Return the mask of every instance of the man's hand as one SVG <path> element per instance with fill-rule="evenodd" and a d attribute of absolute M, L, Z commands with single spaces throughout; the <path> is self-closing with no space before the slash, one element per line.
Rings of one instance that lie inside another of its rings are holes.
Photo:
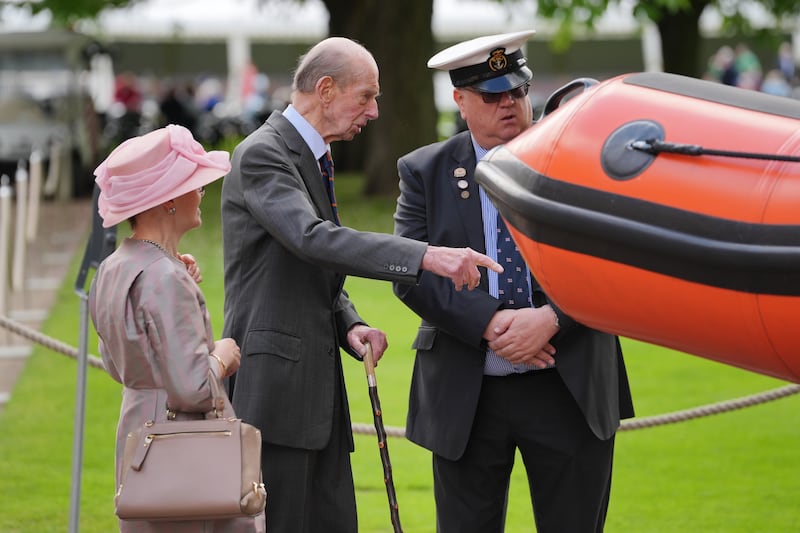
<path fill-rule="evenodd" d="M 515 310 L 511 309 L 500 309 L 493 315 L 483 334 L 483 339 L 490 343 L 496 341 L 499 337 L 501 335 L 507 331 L 515 315 Z"/>
<path fill-rule="evenodd" d="M 503 273 L 503 267 L 487 256 L 468 248 L 454 248 L 434 246 L 428 246 L 422 261 L 422 269 L 429 271 L 440 276 L 450 278 L 454 284 L 456 291 L 460 291 L 465 285 L 469 291 L 479 286 L 481 276 L 477 266 L 484 266 L 498 273 Z"/>
<path fill-rule="evenodd" d="M 352 348 L 363 357 L 366 353 L 366 349 L 365 342 L 369 342 L 372 346 L 373 358 L 376 367 L 379 360 L 387 348 L 388 344 L 385 333 L 383 331 L 361 324 L 356 324 L 347 332 L 347 341 Z"/>
<path fill-rule="evenodd" d="M 491 320 L 484 335 L 490 348 L 496 353 L 513 364 L 529 364 L 540 368 L 544 368 L 555 363 L 554 357 L 556 350 L 549 342 L 558 329 L 551 306 L 547 305 L 539 308 L 528 308 L 512 310 L 507 309 L 498 311 Z"/>

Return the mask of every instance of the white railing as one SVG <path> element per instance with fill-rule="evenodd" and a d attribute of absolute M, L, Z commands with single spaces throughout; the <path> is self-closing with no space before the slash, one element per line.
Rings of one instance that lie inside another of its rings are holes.
<path fill-rule="evenodd" d="M 12 193 L 13 195 L 10 179 L 7 175 L 3 175 L 0 179 L 0 314 L 7 315 L 9 305 L 10 271 L 9 273 L 10 259 L 11 229 Z"/>
<path fill-rule="evenodd" d="M 13 186 L 9 175 L 1 175 L 0 180 L 0 314 L 7 315 L 9 311 L 11 294 L 24 290 L 28 245 L 35 240 L 37 236 L 43 180 L 43 162 L 39 151 L 34 151 L 31 155 L 29 162 L 20 162 L 16 170 Z"/>
<path fill-rule="evenodd" d="M 31 154 L 29 166 L 29 178 L 30 182 L 29 195 L 29 204 L 28 215 L 26 223 L 27 230 L 26 235 L 26 240 L 30 243 L 34 241 L 37 235 L 39 220 L 39 208 L 42 195 L 43 177 L 43 161 L 41 153 L 37 148 Z"/>

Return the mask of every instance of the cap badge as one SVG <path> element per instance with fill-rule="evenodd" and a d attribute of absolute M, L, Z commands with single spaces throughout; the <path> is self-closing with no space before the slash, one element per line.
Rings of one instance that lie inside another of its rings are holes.
<path fill-rule="evenodd" d="M 489 69 L 495 72 L 503 70 L 507 68 L 507 58 L 505 54 L 505 48 L 499 48 L 491 52 L 488 62 Z"/>

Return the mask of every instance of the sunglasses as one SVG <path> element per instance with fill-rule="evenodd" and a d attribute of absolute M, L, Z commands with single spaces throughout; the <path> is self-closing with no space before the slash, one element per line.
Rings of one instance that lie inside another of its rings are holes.
<path fill-rule="evenodd" d="M 505 92 L 493 93 L 485 92 L 469 88 L 466 89 L 481 96 L 484 103 L 489 104 L 498 104 L 507 93 L 512 99 L 517 100 L 524 98 L 528 95 L 530 84 L 527 83 Z"/>

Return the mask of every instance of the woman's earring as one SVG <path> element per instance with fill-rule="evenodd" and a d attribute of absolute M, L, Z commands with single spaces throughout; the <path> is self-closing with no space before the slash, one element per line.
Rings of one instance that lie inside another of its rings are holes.
<path fill-rule="evenodd" d="M 173 205 L 173 207 L 168 208 L 168 212 L 170 215 L 174 215 L 176 213 L 176 209 Z"/>

